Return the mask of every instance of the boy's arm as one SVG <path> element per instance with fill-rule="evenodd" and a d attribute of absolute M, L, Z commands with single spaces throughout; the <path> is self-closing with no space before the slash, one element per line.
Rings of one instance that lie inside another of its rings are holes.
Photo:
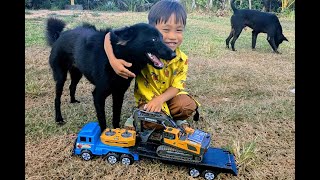
<path fill-rule="evenodd" d="M 180 90 L 174 87 L 169 87 L 164 93 L 158 96 L 154 97 L 151 101 L 146 104 L 144 108 L 146 111 L 153 112 L 160 112 L 162 108 L 163 103 L 171 99 L 177 95 L 179 91 Z"/>
<path fill-rule="evenodd" d="M 110 33 L 108 33 L 105 35 L 104 44 L 104 48 L 110 63 L 110 64 L 115 72 L 120 76 L 126 79 L 128 79 L 128 77 L 135 77 L 135 74 L 128 70 L 126 67 L 131 67 L 132 65 L 133 64 L 129 63 L 122 59 L 117 59 L 114 54 L 113 51 L 110 39 Z"/>
<path fill-rule="evenodd" d="M 170 87 L 162 94 L 154 98 L 149 102 L 147 104 L 144 108 L 146 111 L 155 112 L 160 112 L 162 107 L 163 103 L 171 99 L 177 95 L 180 91 L 185 89 L 185 83 L 187 78 L 188 66 L 188 59 L 185 60 L 180 66 L 176 75 L 173 79 L 173 81 Z"/>

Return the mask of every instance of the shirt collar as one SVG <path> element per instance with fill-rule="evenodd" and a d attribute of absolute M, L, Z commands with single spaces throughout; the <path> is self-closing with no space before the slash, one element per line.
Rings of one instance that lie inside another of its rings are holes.
<path fill-rule="evenodd" d="M 181 51 L 179 47 L 178 48 L 177 47 L 175 51 L 176 53 L 176 57 L 170 61 L 169 60 L 168 65 L 173 63 L 176 62 L 181 59 L 183 62 L 187 60 L 187 56 Z M 165 61 L 164 59 L 163 61 Z"/>

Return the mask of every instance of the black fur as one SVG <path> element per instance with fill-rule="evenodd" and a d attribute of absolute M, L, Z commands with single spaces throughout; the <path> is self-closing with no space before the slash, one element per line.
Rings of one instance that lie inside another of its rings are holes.
<path fill-rule="evenodd" d="M 271 13 L 262 12 L 255 10 L 244 9 L 240 10 L 235 8 L 234 1 L 236 0 L 231 0 L 231 6 L 234 13 L 231 18 L 231 31 L 226 41 L 226 45 L 229 49 L 229 42 L 232 37 L 231 44 L 232 50 L 235 51 L 234 45 L 242 30 L 244 28 L 247 26 L 253 29 L 252 34 L 252 49 L 255 49 L 257 36 L 260 33 L 267 33 L 267 40 L 272 48 L 274 52 L 279 53 L 278 50 L 279 45 L 284 41 L 288 41 L 286 37 L 282 34 L 282 27 L 277 16 Z"/>
<path fill-rule="evenodd" d="M 69 87 L 70 91 L 71 103 L 80 102 L 75 99 L 76 87 L 83 74 L 95 87 L 92 93 L 97 116 L 101 130 L 106 129 L 105 104 L 106 99 L 111 93 L 113 100 L 113 117 L 112 122 L 114 129 L 119 127 L 120 118 L 124 95 L 130 84 L 132 78 L 124 79 L 116 74 L 109 63 L 104 48 L 104 38 L 106 33 L 110 31 L 110 38 L 114 53 L 116 57 L 132 63 L 132 66 L 128 69 L 137 75 L 147 63 L 154 64 L 147 56 L 146 53 L 151 53 L 159 58 L 166 59 L 174 59 L 175 53 L 162 42 L 162 35 L 157 29 L 145 23 L 141 23 L 119 29 L 115 29 L 97 30 L 94 26 L 87 23 L 70 30 L 63 31 L 65 23 L 59 19 L 49 18 L 47 21 L 46 33 L 47 39 L 47 43 L 52 46 L 49 61 L 56 84 L 55 111 L 55 119 L 58 124 L 64 123 L 61 113 L 61 98 L 63 87 L 67 77 L 67 73 L 70 72 L 71 82 Z"/>

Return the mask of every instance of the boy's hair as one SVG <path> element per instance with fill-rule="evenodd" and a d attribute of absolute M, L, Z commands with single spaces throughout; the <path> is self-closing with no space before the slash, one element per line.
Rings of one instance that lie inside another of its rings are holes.
<path fill-rule="evenodd" d="M 177 23 L 181 23 L 185 26 L 186 26 L 186 22 L 187 16 L 185 8 L 180 4 L 178 0 L 161 0 L 152 6 L 148 15 L 148 19 L 149 23 L 150 24 L 154 26 L 160 22 L 162 22 L 162 20 L 165 24 L 173 13 L 176 17 L 175 22 Z"/>

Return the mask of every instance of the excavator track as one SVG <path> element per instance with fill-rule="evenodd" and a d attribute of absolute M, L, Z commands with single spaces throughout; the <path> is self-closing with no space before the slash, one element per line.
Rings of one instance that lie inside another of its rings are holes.
<path fill-rule="evenodd" d="M 185 151 L 179 150 L 179 149 L 164 145 L 160 145 L 157 149 L 156 151 L 157 155 L 161 157 L 166 158 L 172 159 L 179 160 L 187 162 L 193 162 L 197 163 L 202 161 L 202 156 L 198 156 L 187 153 Z"/>

